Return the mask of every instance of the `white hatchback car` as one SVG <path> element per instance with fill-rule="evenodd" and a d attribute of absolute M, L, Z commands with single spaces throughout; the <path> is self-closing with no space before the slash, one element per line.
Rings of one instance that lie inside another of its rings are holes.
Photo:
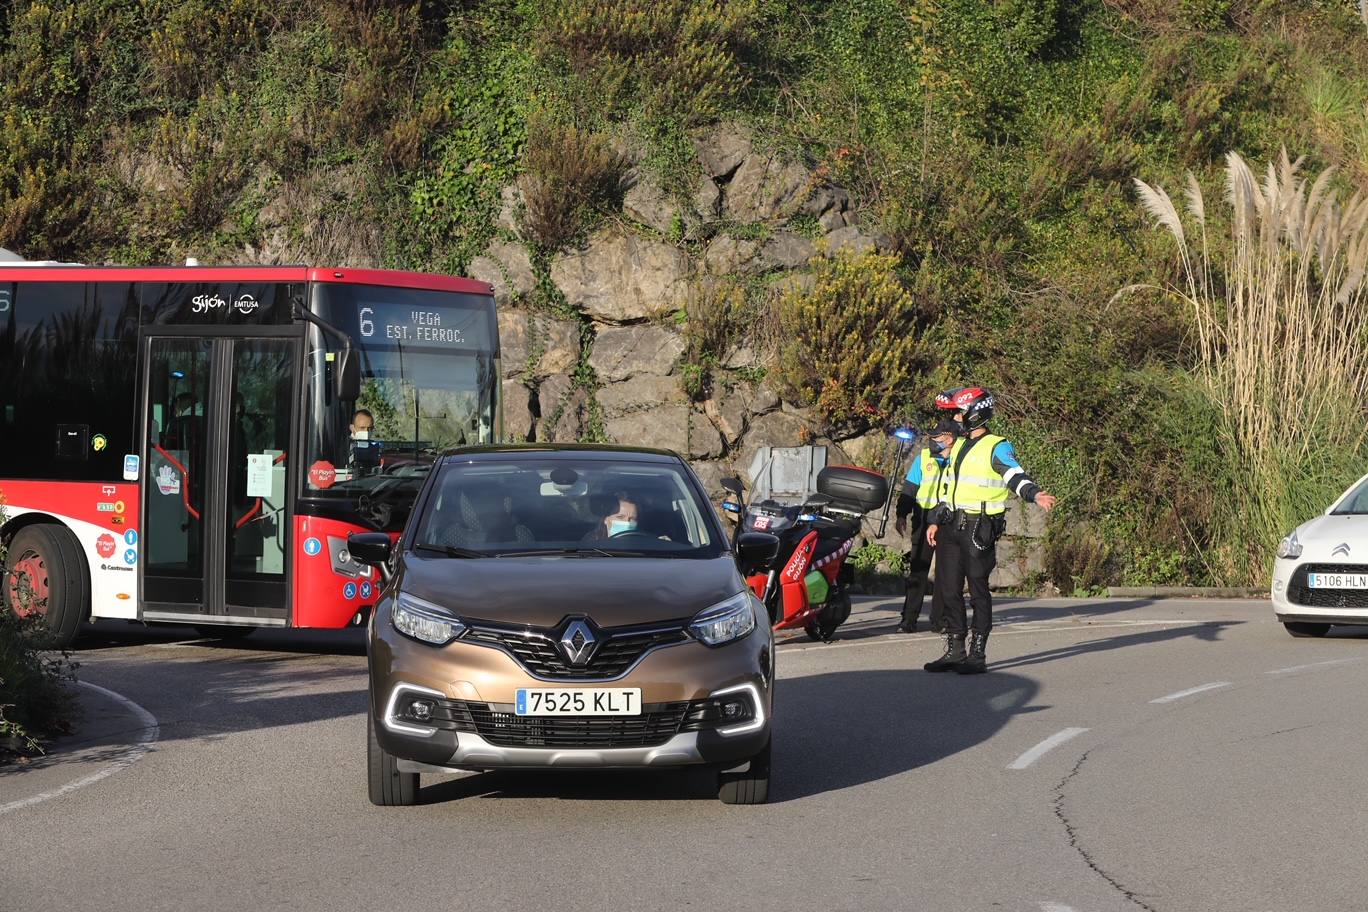
<path fill-rule="evenodd" d="M 1324 636 L 1333 624 L 1368 625 L 1368 476 L 1363 476 L 1352 486 L 1322 515 L 1300 525 L 1280 543 L 1274 569 L 1271 594 L 1276 616 L 1294 637 Z"/>

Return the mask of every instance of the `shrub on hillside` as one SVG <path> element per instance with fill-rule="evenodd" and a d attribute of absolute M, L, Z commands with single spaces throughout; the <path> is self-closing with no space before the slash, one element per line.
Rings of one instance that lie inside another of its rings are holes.
<path fill-rule="evenodd" d="M 639 99 L 649 113 L 674 117 L 686 122 L 700 122 L 720 112 L 725 101 L 746 86 L 746 75 L 739 60 L 756 39 L 758 4 L 753 0 L 566 0 L 555 4 L 544 32 L 545 41 L 563 54 L 571 70 L 589 84 L 593 101 L 611 109 L 625 98 Z"/>
<path fill-rule="evenodd" d="M 887 420 L 909 393 L 912 378 L 926 366 L 917 326 L 917 303 L 896 274 L 898 257 L 871 252 L 857 256 L 843 251 L 832 258 L 816 260 L 811 289 L 795 284 L 779 295 L 774 309 L 777 334 L 775 375 L 790 397 L 816 408 L 824 420 L 834 427 L 858 427 Z"/>
<path fill-rule="evenodd" d="M 578 234 L 594 211 L 613 207 L 620 201 L 627 164 L 620 153 L 614 149 L 608 137 L 571 126 L 562 126 L 544 118 L 531 123 L 523 159 L 524 175 L 520 180 L 525 206 L 523 226 L 532 241 L 547 249 L 556 249 L 566 244 Z"/>

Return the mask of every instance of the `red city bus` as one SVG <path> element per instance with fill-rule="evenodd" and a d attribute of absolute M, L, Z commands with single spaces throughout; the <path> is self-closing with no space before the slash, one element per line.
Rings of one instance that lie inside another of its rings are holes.
<path fill-rule="evenodd" d="M 243 634 L 261 626 L 338 628 L 365 622 L 380 581 L 345 549 L 348 532 L 367 530 L 399 534 L 435 454 L 455 445 L 493 442 L 500 437 L 499 352 L 495 307 L 490 285 L 461 278 L 390 271 L 289 267 L 114 268 L 32 264 L 0 266 L 0 539 L 8 548 L 0 596 L 13 611 L 43 611 L 58 643 L 71 643 L 88 620 L 115 619 L 195 624 L 218 636 Z"/>

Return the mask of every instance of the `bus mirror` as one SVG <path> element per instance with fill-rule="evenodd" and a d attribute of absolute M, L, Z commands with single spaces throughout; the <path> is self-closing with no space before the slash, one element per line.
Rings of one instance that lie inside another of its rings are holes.
<path fill-rule="evenodd" d="M 335 391 L 337 399 L 343 402 L 353 402 L 359 398 L 360 392 L 360 360 L 358 352 L 350 347 L 346 347 L 339 353 L 335 367 Z"/>

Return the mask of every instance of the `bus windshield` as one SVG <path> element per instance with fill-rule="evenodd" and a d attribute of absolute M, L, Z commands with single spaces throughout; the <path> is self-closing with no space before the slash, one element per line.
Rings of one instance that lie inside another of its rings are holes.
<path fill-rule="evenodd" d="M 314 287 L 313 302 L 317 315 L 348 334 L 361 355 L 361 392 L 355 403 L 338 401 L 333 394 L 333 365 L 341 343 L 316 327 L 310 328 L 310 416 L 306 425 L 305 498 L 353 498 L 358 515 L 381 529 L 401 528 L 418 488 L 438 454 L 455 446 L 493 442 L 497 431 L 498 345 L 493 298 L 482 296 L 420 289 L 320 283 Z"/>

